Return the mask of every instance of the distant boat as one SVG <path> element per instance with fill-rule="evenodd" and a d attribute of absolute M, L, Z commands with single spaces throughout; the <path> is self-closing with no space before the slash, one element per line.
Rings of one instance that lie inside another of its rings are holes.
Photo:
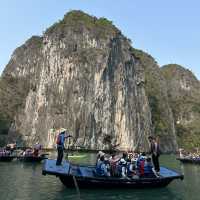
<path fill-rule="evenodd" d="M 16 156 L 6 155 L 1 156 L 3 155 L 0 156 L 0 161 L 7 162 L 12 161 L 15 157 Z"/>
<path fill-rule="evenodd" d="M 108 177 L 101 177 L 96 175 L 95 172 L 95 166 L 81 166 L 72 164 L 65 160 L 61 166 L 56 166 L 56 160 L 52 160 L 48 159 L 44 162 L 42 173 L 44 175 L 54 175 L 60 178 L 61 181 L 65 186 L 70 187 L 75 187 L 74 179 L 75 180 L 76 180 L 78 186 L 82 188 L 138 188 L 147 188 L 162 187 L 166 186 L 172 181 L 175 179 L 183 179 L 184 177 L 183 175 L 173 170 L 163 167 L 161 167 L 160 173 L 160 177 L 146 178 L 148 177 L 133 179 L 135 178 L 130 178 Z"/>
<path fill-rule="evenodd" d="M 28 155 L 22 156 L 18 156 L 17 159 L 24 162 L 40 162 L 45 159 L 47 159 L 47 155 L 49 154 L 42 154 L 38 156 Z"/>
<path fill-rule="evenodd" d="M 183 163 L 187 163 L 200 164 L 200 158 L 188 158 L 186 157 L 180 158 L 180 157 L 176 159 L 180 161 Z"/>

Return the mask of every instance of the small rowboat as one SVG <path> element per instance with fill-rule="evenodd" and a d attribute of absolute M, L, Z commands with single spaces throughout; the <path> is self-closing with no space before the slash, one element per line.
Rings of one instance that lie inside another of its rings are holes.
<path fill-rule="evenodd" d="M 183 163 L 187 163 L 200 164 L 200 158 L 188 158 L 184 157 L 186 158 L 182 157 L 184 158 L 177 158 L 177 160 L 181 161 Z"/>
<path fill-rule="evenodd" d="M 8 162 L 13 160 L 15 157 L 16 156 L 7 155 L 5 156 L 0 156 L 0 161 Z"/>
<path fill-rule="evenodd" d="M 31 156 L 27 155 L 23 156 L 18 156 L 17 159 L 24 162 L 40 162 L 45 159 L 47 159 L 46 155 L 48 154 L 42 154 L 39 156 L 35 156 L 29 155 Z"/>
<path fill-rule="evenodd" d="M 162 187 L 166 186 L 172 181 L 175 179 L 184 179 L 183 175 L 173 170 L 163 167 L 161 167 L 160 174 L 159 178 L 155 177 L 147 178 L 149 177 L 137 178 L 130 178 L 108 177 L 101 177 L 96 175 L 95 170 L 95 166 L 81 166 L 72 164 L 65 160 L 61 166 L 56 166 L 56 160 L 52 160 L 48 159 L 44 162 L 42 173 L 44 175 L 54 175 L 60 178 L 61 182 L 66 186 L 69 187 L 75 187 L 76 182 L 80 188 L 136 188 L 145 188 Z M 76 180 L 75 184 L 74 180 Z"/>

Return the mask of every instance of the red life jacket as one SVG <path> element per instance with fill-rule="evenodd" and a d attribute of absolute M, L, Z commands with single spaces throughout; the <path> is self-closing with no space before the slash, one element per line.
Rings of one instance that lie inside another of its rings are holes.
<path fill-rule="evenodd" d="M 140 168 L 139 166 L 140 175 L 144 175 L 144 168 L 145 160 L 140 160 Z"/>
<path fill-rule="evenodd" d="M 56 143 L 57 145 L 61 145 L 61 138 L 60 134 L 58 134 L 56 139 Z"/>

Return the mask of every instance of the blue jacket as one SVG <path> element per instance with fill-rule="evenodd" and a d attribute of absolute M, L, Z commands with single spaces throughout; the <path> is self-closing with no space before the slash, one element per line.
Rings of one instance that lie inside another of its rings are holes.
<path fill-rule="evenodd" d="M 69 135 L 65 136 L 64 132 L 60 133 L 59 135 L 61 143 L 62 144 L 57 144 L 57 148 L 60 147 L 62 147 L 64 150 L 64 145 L 66 137 L 67 138 L 72 136 Z"/>
<path fill-rule="evenodd" d="M 96 171 L 97 175 L 102 176 L 108 176 L 108 172 L 106 166 L 104 162 L 99 160 L 97 163 L 96 167 Z"/>
<path fill-rule="evenodd" d="M 144 174 L 149 174 L 153 173 L 152 170 L 152 164 L 147 162 L 145 162 L 144 169 Z"/>

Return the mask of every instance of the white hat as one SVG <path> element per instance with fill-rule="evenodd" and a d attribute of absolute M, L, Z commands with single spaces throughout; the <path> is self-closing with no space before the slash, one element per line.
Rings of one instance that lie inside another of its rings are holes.
<path fill-rule="evenodd" d="M 123 158 L 121 158 L 120 161 L 121 164 L 124 165 L 126 164 L 126 160 Z"/>
<path fill-rule="evenodd" d="M 64 128 L 60 128 L 60 132 L 65 132 L 67 130 Z"/>
<path fill-rule="evenodd" d="M 98 155 L 101 157 L 105 155 L 105 153 L 101 151 L 100 151 L 99 150 Z"/>

